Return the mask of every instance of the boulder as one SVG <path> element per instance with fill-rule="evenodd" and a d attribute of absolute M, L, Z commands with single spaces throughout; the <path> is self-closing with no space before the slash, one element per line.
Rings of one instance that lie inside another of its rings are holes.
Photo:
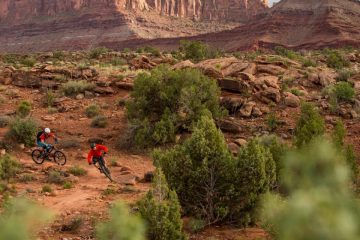
<path fill-rule="evenodd" d="M 244 73 L 252 75 L 255 75 L 256 73 L 256 67 L 257 67 L 255 63 L 249 63 L 247 67 L 246 66 L 246 70 L 245 68 L 243 72 Z"/>
<path fill-rule="evenodd" d="M 0 72 L 0 83 L 6 85 L 7 85 L 11 84 L 12 80 L 12 76 L 13 70 L 9 68 L 5 68 L 1 71 Z"/>
<path fill-rule="evenodd" d="M 269 87 L 276 88 L 276 89 L 280 89 L 279 84 L 278 86 L 278 82 L 279 78 L 277 76 L 273 76 L 269 75 L 271 76 L 263 76 L 259 77 L 256 79 L 256 83 L 263 85 L 264 84 Z"/>
<path fill-rule="evenodd" d="M 229 111 L 230 114 L 236 113 L 241 107 L 244 103 L 244 99 L 240 97 L 224 97 L 220 99 L 220 102 L 221 106 L 222 106 Z"/>
<path fill-rule="evenodd" d="M 299 97 L 291 93 L 287 92 L 283 95 L 285 95 L 285 100 L 284 98 L 285 104 L 285 105 L 291 107 L 295 108 L 300 106 L 300 101 Z"/>
<path fill-rule="evenodd" d="M 257 73 L 266 73 L 271 75 L 275 75 L 277 76 L 283 74 L 285 71 L 285 69 L 281 67 L 275 65 L 269 64 L 260 64 L 258 65 L 257 66 Z"/>
<path fill-rule="evenodd" d="M 223 131 L 225 132 L 234 133 L 240 133 L 242 130 L 242 128 L 240 124 L 233 118 L 227 118 L 223 119 L 216 121 L 217 126 Z"/>
<path fill-rule="evenodd" d="M 179 69 L 190 68 L 194 68 L 195 66 L 196 65 L 189 60 L 185 60 L 185 61 L 180 62 L 172 66 L 172 69 L 176 70 Z"/>
<path fill-rule="evenodd" d="M 217 80 L 218 84 L 219 87 L 224 90 L 241 93 L 245 93 L 249 92 L 250 86 L 248 83 L 242 80 L 229 78 L 222 78 Z"/>
<path fill-rule="evenodd" d="M 259 117 L 263 115 L 262 110 L 261 112 L 260 108 L 256 107 L 254 107 L 252 111 L 252 116 L 255 117 Z"/>
<path fill-rule="evenodd" d="M 239 151 L 239 147 L 236 143 L 230 142 L 229 144 L 228 142 L 228 147 L 230 151 L 233 155 L 237 155 Z"/>
<path fill-rule="evenodd" d="M 30 71 L 16 70 L 16 71 L 12 73 L 12 84 L 19 87 L 34 88 L 39 88 L 42 86 L 42 82 L 38 75 L 37 75 L 36 71 Z"/>
<path fill-rule="evenodd" d="M 96 93 L 104 95 L 113 94 L 116 92 L 112 89 L 114 88 L 108 87 L 95 87 L 95 89 L 93 91 Z"/>
<path fill-rule="evenodd" d="M 239 112 L 241 117 L 250 117 L 252 113 L 254 106 L 255 108 L 256 103 L 254 102 L 248 102 L 244 104 L 241 108 Z"/>
<path fill-rule="evenodd" d="M 268 104 L 268 103 L 273 102 L 277 103 L 280 102 L 281 98 L 281 95 L 279 89 L 274 88 L 270 87 L 266 89 L 257 93 L 256 94 L 255 96 L 261 101 Z"/>
<path fill-rule="evenodd" d="M 143 55 L 141 56 L 140 56 L 131 60 L 130 63 L 136 69 L 151 69 L 158 65 L 157 64 L 153 62 L 147 57 Z"/>
<path fill-rule="evenodd" d="M 246 140 L 242 138 L 239 138 L 235 140 L 234 143 L 241 147 L 241 146 L 245 146 L 247 143 L 247 141 Z"/>

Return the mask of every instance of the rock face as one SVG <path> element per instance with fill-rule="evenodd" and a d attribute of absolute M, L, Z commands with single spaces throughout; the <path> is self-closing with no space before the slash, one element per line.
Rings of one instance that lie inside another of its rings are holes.
<path fill-rule="evenodd" d="M 212 1 L 200 0 L 192 0 L 186 1 L 176 0 L 74 0 L 1 0 L 0 5 L 0 52 L 43 51 L 57 49 L 81 49 L 96 46 L 121 46 L 133 39 L 144 38 L 153 38 L 192 35 L 213 31 L 206 27 L 201 30 L 189 27 L 182 29 L 184 22 L 176 24 L 175 20 L 165 17 L 163 15 L 181 18 L 188 18 L 201 21 L 206 20 L 226 22 L 244 22 L 251 16 L 268 8 L 264 0 L 216 0 Z M 219 24 L 213 24 L 213 30 L 219 28 Z"/>
<path fill-rule="evenodd" d="M 198 40 L 205 41 L 216 46 L 229 51 L 256 49 L 263 47 L 267 48 L 281 45 L 285 47 L 299 49 L 305 48 L 312 49 L 316 49 L 326 47 L 335 47 L 351 45 L 356 46 L 360 46 L 360 1 L 356 0 L 283 0 L 263 13 L 257 15 L 245 24 L 230 30 L 217 33 L 212 33 L 192 38 L 194 40 Z M 164 46 L 169 45 L 170 41 L 153 41 L 152 45 Z"/>

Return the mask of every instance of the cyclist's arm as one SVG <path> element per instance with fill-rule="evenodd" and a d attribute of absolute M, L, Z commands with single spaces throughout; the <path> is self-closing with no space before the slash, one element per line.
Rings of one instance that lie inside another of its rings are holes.
<path fill-rule="evenodd" d="M 106 153 L 108 152 L 108 148 L 107 147 L 103 145 L 100 145 L 98 146 L 99 150 L 104 151 L 102 152 Z"/>
<path fill-rule="evenodd" d="M 91 151 L 93 150 L 89 151 L 87 159 L 88 163 L 91 164 L 92 163 L 93 151 Z"/>

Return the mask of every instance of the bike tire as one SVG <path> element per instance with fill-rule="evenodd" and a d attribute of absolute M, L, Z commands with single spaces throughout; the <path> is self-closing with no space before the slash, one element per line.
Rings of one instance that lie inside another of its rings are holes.
<path fill-rule="evenodd" d="M 57 149 L 54 153 L 53 158 L 55 163 L 57 163 L 57 164 L 62 166 L 66 164 L 66 157 L 64 153 L 58 150 Z"/>
<path fill-rule="evenodd" d="M 113 182 L 113 180 L 111 176 L 111 174 L 109 170 L 105 165 L 103 161 L 99 161 L 99 166 L 106 177 L 112 182 Z"/>
<path fill-rule="evenodd" d="M 45 159 L 42 157 L 40 157 L 42 153 L 42 151 L 38 149 L 34 149 L 36 150 L 33 150 L 31 156 L 32 154 L 32 159 L 35 163 L 40 165 L 41 164 L 43 163 Z"/>

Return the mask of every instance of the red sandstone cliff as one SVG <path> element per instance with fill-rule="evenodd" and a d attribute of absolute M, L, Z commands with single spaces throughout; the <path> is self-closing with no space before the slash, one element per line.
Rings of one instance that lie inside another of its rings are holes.
<path fill-rule="evenodd" d="M 145 38 L 156 38 L 194 35 L 229 28 L 227 22 L 244 22 L 251 16 L 266 9 L 266 0 L 214 0 L 210 1 L 204 0 L 15 0 L 0 0 L 0 52 L 29 51 L 43 51 L 57 49 L 81 49 L 100 45 L 107 42 L 122 42 L 130 39 Z M 217 21 L 195 28 L 190 18 L 198 21 L 207 20 Z M 176 17 L 182 20 L 176 20 L 172 17 Z"/>

